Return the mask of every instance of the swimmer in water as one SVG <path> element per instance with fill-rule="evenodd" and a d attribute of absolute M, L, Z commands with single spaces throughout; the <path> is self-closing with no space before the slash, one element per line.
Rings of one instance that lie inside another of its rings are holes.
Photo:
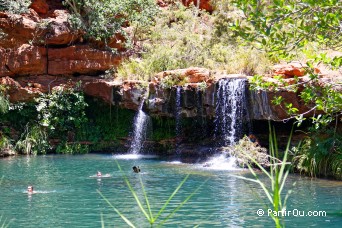
<path fill-rule="evenodd" d="M 134 166 L 132 167 L 134 172 L 137 173 L 139 173 L 141 171 L 139 167 L 140 166 Z"/>
<path fill-rule="evenodd" d="M 29 193 L 33 193 L 33 186 L 28 186 L 27 191 Z"/>
<path fill-rule="evenodd" d="M 100 177 L 102 176 L 102 173 L 99 171 L 97 171 L 97 176 Z"/>

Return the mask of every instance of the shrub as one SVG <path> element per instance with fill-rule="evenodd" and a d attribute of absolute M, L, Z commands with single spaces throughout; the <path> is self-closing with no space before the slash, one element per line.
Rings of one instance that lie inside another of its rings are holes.
<path fill-rule="evenodd" d="M 332 177 L 336 179 L 342 179 L 342 134 L 336 133 L 332 130 L 323 129 L 317 131 L 317 130 L 310 132 L 310 137 L 305 138 L 297 147 L 293 148 L 295 155 L 293 158 L 293 162 L 295 170 L 312 177 Z"/>
<path fill-rule="evenodd" d="M 87 105 L 85 101 L 82 93 L 73 88 L 69 87 L 64 87 L 57 90 L 53 90 L 50 94 L 45 94 L 40 97 L 36 99 L 37 103 L 36 108 L 38 112 L 38 121 L 40 125 L 46 127 L 52 135 L 62 139 L 66 139 L 68 133 L 76 131 L 81 128 L 82 124 L 86 122 L 87 120 L 85 113 L 85 109 Z"/>
<path fill-rule="evenodd" d="M 106 42 L 109 38 L 118 33 L 125 35 L 127 33 L 123 30 L 123 26 L 127 24 L 135 24 L 136 26 L 141 28 L 150 25 L 157 11 L 156 5 L 154 0 L 105 0 L 101 1 L 95 0 L 64 0 L 64 4 L 69 8 L 72 14 L 69 20 L 75 29 L 85 31 L 87 37 L 92 39 L 99 40 Z"/>
<path fill-rule="evenodd" d="M 230 155 L 235 157 L 239 166 L 241 167 L 254 166 L 255 161 L 259 164 L 264 167 L 268 166 L 270 164 L 269 160 L 269 156 L 267 153 L 267 149 L 260 146 L 256 143 L 251 141 L 248 136 L 244 136 L 237 144 L 227 148 L 230 154 Z M 248 153 L 248 156 L 246 156 L 246 153 Z"/>
<path fill-rule="evenodd" d="M 1 84 L 0 86 L 0 113 L 2 114 L 6 114 L 4 113 L 8 112 L 10 103 L 9 102 L 8 98 L 5 94 L 5 89 Z"/>
<path fill-rule="evenodd" d="M 15 154 L 13 145 L 12 144 L 11 140 L 7 137 L 2 135 L 2 132 L 0 132 L 0 156 L 4 154 Z"/>
<path fill-rule="evenodd" d="M 31 154 L 35 155 L 40 154 L 46 154 L 50 147 L 48 139 L 48 136 L 47 129 L 37 124 L 27 124 L 25 130 L 21 136 L 21 137 L 17 142 L 15 147 L 18 152 L 25 154 Z"/>
<path fill-rule="evenodd" d="M 83 145 L 79 143 L 73 143 L 69 144 L 66 142 L 62 142 L 57 146 L 56 151 L 57 153 L 70 154 L 84 154 L 89 152 L 89 146 L 87 145 Z"/>
<path fill-rule="evenodd" d="M 264 53 L 257 50 L 253 50 L 248 47 L 238 47 L 237 41 L 232 39 L 228 41 L 224 38 L 218 36 L 216 25 L 218 15 L 210 15 L 204 12 L 200 11 L 195 7 L 191 8 L 186 8 L 178 4 L 173 4 L 169 10 L 164 10 L 159 17 L 155 18 L 155 24 L 148 38 L 143 42 L 137 44 L 141 48 L 138 53 L 127 60 L 118 69 L 117 76 L 124 78 L 149 80 L 155 74 L 162 71 L 194 66 L 203 67 L 214 70 L 222 70 L 228 73 L 244 73 L 250 75 L 256 73 L 261 74 L 267 72 L 270 61 Z"/>
<path fill-rule="evenodd" d="M 31 3 L 31 0 L 0 0 L 0 11 L 7 11 L 13 14 L 19 14 L 27 12 L 29 7 Z"/>

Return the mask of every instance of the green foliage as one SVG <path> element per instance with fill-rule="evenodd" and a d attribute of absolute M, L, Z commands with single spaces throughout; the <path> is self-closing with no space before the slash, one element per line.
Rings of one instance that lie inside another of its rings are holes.
<path fill-rule="evenodd" d="M 161 79 L 160 84 L 164 89 L 168 88 L 169 89 L 174 86 L 183 86 L 188 82 L 188 78 L 184 75 L 180 74 L 170 74 L 166 76 L 165 76 Z"/>
<path fill-rule="evenodd" d="M 290 51 L 304 48 L 308 42 L 314 42 L 321 46 L 330 48 L 339 47 L 342 40 L 340 33 L 340 25 L 342 18 L 341 12 L 342 6 L 342 2 L 338 0 L 317 0 L 319 1 L 305 0 L 301 1 L 291 0 L 287 1 L 283 0 L 263 0 L 259 1 L 237 0 L 231 1 L 241 10 L 243 11 L 244 17 L 241 17 L 230 25 L 236 36 L 241 37 L 247 41 L 266 49 L 269 54 L 279 54 L 285 58 L 291 55 Z"/>
<path fill-rule="evenodd" d="M 153 117 L 152 119 L 153 131 L 151 136 L 150 137 L 151 140 L 160 141 L 160 140 L 173 138 L 176 136 L 175 129 L 176 126 L 174 125 L 176 124 L 174 119 L 162 117 Z"/>
<path fill-rule="evenodd" d="M 149 199 L 145 190 L 143 182 L 140 175 L 139 176 L 141 187 L 143 194 L 145 205 L 142 203 L 144 202 L 139 199 L 138 195 L 132 186 L 125 174 L 123 174 L 124 179 L 136 202 L 139 209 L 144 215 L 147 220 L 152 227 L 156 223 L 158 219 L 162 216 L 165 210 L 170 203 L 173 198 L 179 191 L 190 175 L 188 174 L 169 197 L 162 206 L 157 213 L 158 214 L 153 215 L 153 211 L 149 202 Z M 179 204 L 176 208 L 166 215 L 164 219 L 158 223 L 158 226 L 161 226 L 169 219 L 180 209 L 181 209 L 183 205 L 187 203 L 197 192 L 208 180 L 207 179 Z M 98 190 L 97 191 L 113 210 L 119 215 L 122 220 L 124 220 L 127 225 L 131 227 L 137 227 L 121 212 Z M 121 173 L 123 172 L 118 162 L 116 162 Z"/>
<path fill-rule="evenodd" d="M 192 66 L 203 67 L 214 70 L 221 70 L 227 73 L 244 73 L 250 75 L 256 73 L 262 74 L 266 72 L 270 63 L 265 54 L 260 51 L 245 47 L 240 47 L 235 40 L 228 43 L 224 36 L 218 37 L 217 30 L 222 29 L 216 27 L 217 19 L 218 15 L 210 15 L 202 11 L 199 11 L 196 7 L 186 8 L 180 4 L 173 4 L 169 9 L 163 10 L 160 16 L 155 19 L 155 24 L 144 40 L 145 41 L 136 43 L 140 48 L 138 53 L 130 58 L 119 67 L 117 76 L 124 79 L 128 78 L 132 79 L 149 80 L 157 73 L 162 71 L 190 67 Z"/>
<path fill-rule="evenodd" d="M 306 137 L 298 146 L 293 148 L 294 153 L 293 162 L 295 170 L 312 177 L 332 177 L 336 179 L 342 179 L 342 135 L 329 128 L 315 129 L 310 132 L 310 137 Z"/>
<path fill-rule="evenodd" d="M 106 147 L 109 147 L 114 145 L 118 145 L 120 139 L 127 137 L 132 129 L 132 122 L 134 118 L 134 112 L 130 110 L 124 109 L 120 109 L 115 106 L 111 106 L 99 100 L 91 98 L 87 98 L 88 107 L 85 109 L 88 120 L 76 133 L 76 139 L 79 141 L 89 141 L 93 144 L 90 145 L 90 150 L 100 150 Z"/>
<path fill-rule="evenodd" d="M 13 153 L 14 155 L 14 148 L 10 139 L 7 137 L 3 135 L 2 136 L 2 132 L 0 132 L 0 155 L 4 153 L 5 152 Z"/>
<path fill-rule="evenodd" d="M 114 35 L 120 33 L 126 36 L 126 32 L 123 30 L 123 26 L 129 24 L 133 24 L 140 28 L 148 26 L 152 23 L 153 19 L 157 12 L 157 8 L 154 0 L 100 0 L 102 1 L 94 0 L 64 0 L 64 4 L 69 8 L 72 14 L 69 19 L 74 28 L 80 30 L 85 31 L 87 37 L 97 40 L 101 40 L 106 42 Z"/>
<path fill-rule="evenodd" d="M 14 14 L 18 14 L 25 13 L 28 11 L 28 7 L 30 6 L 31 2 L 31 0 L 0 0 L 0 11 L 7 11 Z"/>
<path fill-rule="evenodd" d="M 22 132 L 26 131 L 27 125 L 30 122 L 34 123 L 37 119 L 37 112 L 35 107 L 35 103 L 14 103 L 16 104 L 11 103 L 9 111 L 6 114 L 0 115 L 0 122 L 3 126 L 1 130 L 6 135 L 10 137 L 14 137 L 13 139 L 15 142 L 16 138 L 17 140 L 16 135 L 11 135 L 11 131 L 14 130 L 14 132 Z"/>
<path fill-rule="evenodd" d="M 2 85 L 0 85 L 0 114 L 4 114 L 8 112 L 10 104 L 8 98 L 5 93 L 5 87 Z"/>
<path fill-rule="evenodd" d="M 265 203 L 266 210 L 270 209 L 274 212 L 280 212 L 286 208 L 287 199 L 291 192 L 291 190 L 286 193 L 285 198 L 282 194 L 289 171 L 288 167 L 289 163 L 287 162 L 292 134 L 292 130 L 284 153 L 284 155 L 281 162 L 278 158 L 279 156 L 276 136 L 274 128 L 273 129 L 269 123 L 269 141 L 270 163 L 270 170 L 268 171 L 257 161 L 247 153 L 244 154 L 248 159 L 252 160 L 257 167 L 261 170 L 263 174 L 267 176 L 270 181 L 270 184 L 261 181 L 258 175 L 251 166 L 247 163 L 248 168 L 254 177 L 254 179 L 241 176 L 236 176 L 236 177 L 252 182 L 259 184 L 263 190 L 269 202 L 268 204 Z M 279 228 L 285 226 L 284 223 L 279 216 L 275 216 L 272 212 L 271 216 L 275 224 L 275 227 Z"/>
<path fill-rule="evenodd" d="M 42 95 L 42 96 L 36 99 L 37 104 L 36 108 L 38 112 L 38 121 L 40 125 L 45 127 L 49 130 L 49 134 L 56 135 L 65 140 L 69 132 L 77 131 L 87 120 L 85 113 L 85 109 L 87 106 L 82 93 L 73 88 L 64 87 L 57 90 L 53 90 L 51 93 Z"/>
<path fill-rule="evenodd" d="M 18 151 L 23 154 L 27 154 L 27 155 L 31 154 L 35 155 L 40 154 L 46 154 L 50 147 L 48 140 L 48 136 L 47 129 L 44 127 L 40 126 L 36 124 L 27 124 L 26 128 L 21 137 L 17 142 L 15 147 L 17 151 Z"/>
<path fill-rule="evenodd" d="M 63 143 L 59 143 L 56 149 L 56 153 L 69 154 L 84 154 L 89 152 L 89 146 L 87 145 L 83 145 L 79 143 L 73 143 L 61 142 Z"/>

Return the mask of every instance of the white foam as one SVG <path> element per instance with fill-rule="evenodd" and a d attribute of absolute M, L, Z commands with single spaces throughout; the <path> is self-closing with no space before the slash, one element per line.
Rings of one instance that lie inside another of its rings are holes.
<path fill-rule="evenodd" d="M 113 155 L 113 158 L 117 159 L 126 160 L 132 160 L 148 158 L 155 158 L 159 156 L 153 155 L 149 155 L 133 154 L 120 154 L 118 155 Z"/>
<path fill-rule="evenodd" d="M 213 157 L 206 162 L 199 165 L 203 168 L 214 170 L 228 170 L 233 171 L 238 170 L 242 170 L 242 168 L 239 168 L 236 164 L 236 158 L 234 157 L 228 157 L 224 154 L 222 154 Z"/>
<path fill-rule="evenodd" d="M 88 177 L 93 178 L 108 178 L 112 176 L 109 174 L 105 174 L 100 176 L 96 176 L 98 175 L 96 174 Z"/>
<path fill-rule="evenodd" d="M 23 191 L 23 193 L 30 194 L 43 194 L 56 193 L 57 191 L 56 190 L 48 191 L 34 190 L 33 192 Z"/>

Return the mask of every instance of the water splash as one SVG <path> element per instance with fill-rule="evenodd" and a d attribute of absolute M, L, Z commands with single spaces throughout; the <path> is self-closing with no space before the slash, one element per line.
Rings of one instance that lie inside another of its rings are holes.
<path fill-rule="evenodd" d="M 223 153 L 209 159 L 208 161 L 203 164 L 200 166 L 208 169 L 219 170 L 243 170 L 237 166 L 236 163 L 236 158 L 234 157 L 229 157 L 224 153 Z"/>
<path fill-rule="evenodd" d="M 236 79 L 222 79 L 218 82 L 218 86 L 216 94 L 215 126 L 215 138 L 218 139 L 218 143 L 222 146 L 232 145 L 242 136 L 243 124 L 247 110 L 246 87 L 247 79 L 234 78 Z"/>
<path fill-rule="evenodd" d="M 131 154 L 139 154 L 143 146 L 143 143 L 146 138 L 147 134 L 148 123 L 150 122 L 150 117 L 142 110 L 144 102 L 144 98 L 139 107 L 139 109 L 134 119 L 134 123 L 133 138 L 130 147 L 131 148 L 127 151 Z"/>

